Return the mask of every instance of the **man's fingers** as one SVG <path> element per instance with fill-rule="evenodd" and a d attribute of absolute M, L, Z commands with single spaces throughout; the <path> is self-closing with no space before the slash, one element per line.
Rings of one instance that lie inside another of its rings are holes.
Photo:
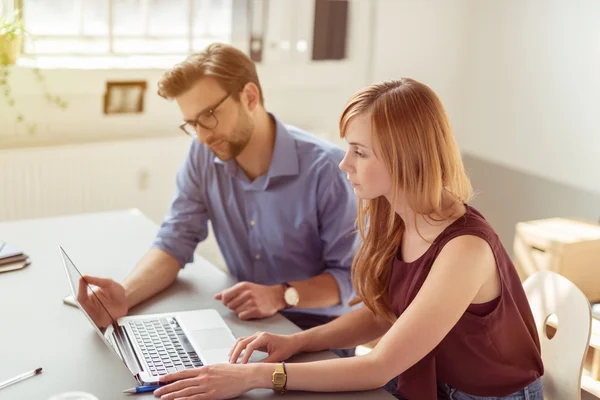
<path fill-rule="evenodd" d="M 216 300 L 222 300 L 223 292 L 220 292 L 218 293 L 214 296 L 215 301 Z"/>
<path fill-rule="evenodd" d="M 221 292 L 222 294 L 222 299 L 224 304 L 228 303 L 229 302 L 240 294 L 240 292 L 244 291 L 246 287 L 246 283 L 245 282 L 241 282 Z"/>
<path fill-rule="evenodd" d="M 83 304 L 87 302 L 88 298 L 88 287 L 86 282 L 84 278 L 80 278 L 78 283 L 78 287 L 77 300 L 80 304 Z"/>
<path fill-rule="evenodd" d="M 105 288 L 111 285 L 114 282 L 110 279 L 97 277 L 86 275 L 82 278 L 90 284 L 100 287 Z"/>
<path fill-rule="evenodd" d="M 224 304 L 225 304 L 232 299 L 237 296 L 238 288 L 239 283 L 235 285 L 222 291 L 221 294 L 221 299 L 223 303 Z"/>
<path fill-rule="evenodd" d="M 249 300 L 244 303 L 235 309 L 233 310 L 237 316 L 241 318 L 242 313 L 250 311 L 254 309 L 255 305 L 254 301 L 250 300 Z"/>
<path fill-rule="evenodd" d="M 225 302 L 225 306 L 232 310 L 235 310 L 249 300 L 252 296 L 252 292 L 248 291 L 244 291 L 230 301 L 226 303 Z"/>
<path fill-rule="evenodd" d="M 260 318 L 260 314 L 257 308 L 253 307 L 252 308 L 242 311 L 238 314 L 238 317 L 242 320 L 246 320 Z"/>

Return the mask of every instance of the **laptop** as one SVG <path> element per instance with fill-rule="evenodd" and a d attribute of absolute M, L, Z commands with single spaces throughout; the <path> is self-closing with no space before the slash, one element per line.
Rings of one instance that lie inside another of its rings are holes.
<path fill-rule="evenodd" d="M 230 329 L 215 309 L 209 309 L 169 313 L 122 317 L 117 319 L 113 318 L 97 296 L 97 298 L 107 315 L 114 322 L 103 330 L 97 325 L 77 300 L 79 281 L 83 276 L 61 246 L 60 252 L 74 300 L 79 308 L 87 318 L 105 343 L 121 360 L 127 367 L 140 385 L 148 385 L 157 384 L 161 375 L 202 366 L 229 362 L 228 352 L 236 341 Z"/>

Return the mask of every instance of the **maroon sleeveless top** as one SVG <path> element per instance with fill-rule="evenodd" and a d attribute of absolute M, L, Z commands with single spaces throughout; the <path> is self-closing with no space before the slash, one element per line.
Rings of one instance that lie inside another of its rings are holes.
<path fill-rule="evenodd" d="M 493 229 L 479 212 L 468 205 L 466 213 L 445 229 L 433 242 L 429 249 L 419 258 L 413 262 L 403 262 L 400 258 L 401 251 L 393 261 L 390 288 L 390 304 L 394 313 L 399 317 L 417 295 L 441 249 L 452 239 L 462 235 L 473 235 L 484 239 L 490 246 L 494 254 L 501 283 L 501 295 L 491 302 L 471 305 L 439 345 L 426 356 L 399 376 L 397 393 L 409 400 L 437 400 L 437 382 L 443 382 L 459 390 L 475 396 L 507 396 L 522 389 L 542 375 L 544 370 L 541 358 L 539 340 L 532 313 L 516 269 Z"/>

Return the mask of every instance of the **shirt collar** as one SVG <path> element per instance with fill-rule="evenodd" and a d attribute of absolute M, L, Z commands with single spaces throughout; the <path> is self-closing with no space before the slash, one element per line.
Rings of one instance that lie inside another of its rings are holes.
<path fill-rule="evenodd" d="M 276 124 L 276 136 L 272 159 L 268 174 L 269 177 L 285 176 L 294 176 L 299 174 L 299 163 L 297 150 L 295 141 L 288 130 L 278 119 L 273 116 Z"/>
<path fill-rule="evenodd" d="M 267 173 L 267 183 L 270 178 L 281 176 L 296 176 L 299 172 L 299 163 L 297 150 L 295 141 L 286 127 L 273 115 L 268 114 L 274 119 L 276 126 L 275 144 L 271 164 Z M 213 160 L 215 163 L 224 165 L 230 174 L 235 174 L 238 168 L 236 160 L 232 160 L 225 162 L 215 156 Z"/>

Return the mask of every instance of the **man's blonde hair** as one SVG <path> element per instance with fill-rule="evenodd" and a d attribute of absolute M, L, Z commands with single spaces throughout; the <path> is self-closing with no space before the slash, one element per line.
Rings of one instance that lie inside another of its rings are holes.
<path fill-rule="evenodd" d="M 158 95 L 168 99 L 172 99 L 182 94 L 191 88 L 196 82 L 205 77 L 211 77 L 216 80 L 221 87 L 228 92 L 231 92 L 234 99 L 239 100 L 239 93 L 248 82 L 254 83 L 258 87 L 261 104 L 264 104 L 264 98 L 254 62 L 245 54 L 235 47 L 221 43 L 213 43 L 201 52 L 191 54 L 182 62 L 176 65 L 170 70 L 164 73 L 158 84 Z"/>

